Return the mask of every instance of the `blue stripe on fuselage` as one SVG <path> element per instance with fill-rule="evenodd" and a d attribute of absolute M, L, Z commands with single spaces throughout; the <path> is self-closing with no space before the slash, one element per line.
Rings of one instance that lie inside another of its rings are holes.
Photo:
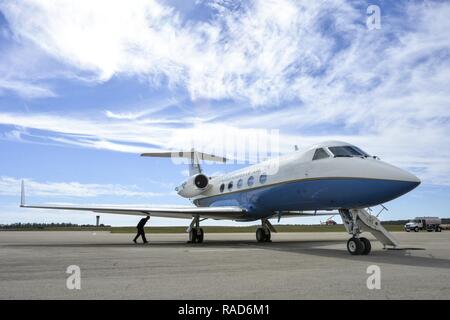
<path fill-rule="evenodd" d="M 275 211 L 322 210 L 345 208 L 357 208 L 374 206 L 394 199 L 414 189 L 419 183 L 403 181 L 355 178 L 324 178 L 320 179 L 302 180 L 277 184 L 241 191 L 221 194 L 206 198 L 198 199 L 194 202 L 201 207 L 216 206 L 239 206 L 245 208 L 249 211 L 249 216 L 259 217 L 271 215 Z"/>

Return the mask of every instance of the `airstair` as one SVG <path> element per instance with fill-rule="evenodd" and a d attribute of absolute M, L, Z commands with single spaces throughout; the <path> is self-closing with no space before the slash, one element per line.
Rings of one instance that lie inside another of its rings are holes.
<path fill-rule="evenodd" d="M 394 238 L 392 234 L 387 231 L 381 224 L 380 220 L 365 209 L 352 209 L 348 210 L 339 210 L 342 220 L 346 229 L 349 234 L 353 235 L 353 237 L 358 237 L 361 232 L 365 231 L 371 233 L 376 239 L 382 243 L 384 247 L 389 246 L 397 247 L 399 245 L 398 241 Z"/>

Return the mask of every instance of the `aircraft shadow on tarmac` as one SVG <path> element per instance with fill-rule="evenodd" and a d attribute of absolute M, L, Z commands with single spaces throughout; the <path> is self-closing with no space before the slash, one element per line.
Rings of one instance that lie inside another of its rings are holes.
<path fill-rule="evenodd" d="M 406 248 L 394 250 L 382 250 L 374 249 L 370 255 L 363 255 L 353 256 L 348 253 L 345 247 L 345 241 L 339 240 L 326 240 L 276 241 L 269 243 L 257 243 L 252 240 L 205 240 L 205 242 L 200 244 L 191 244 L 177 241 L 155 241 L 145 245 L 141 243 L 136 244 L 132 243 L 62 243 L 36 244 L 15 244 L 3 245 L 3 247 L 34 247 L 61 248 L 65 247 L 72 248 L 138 248 L 142 249 L 156 247 L 192 249 L 201 248 L 209 248 L 256 249 L 271 250 L 296 254 L 304 254 L 318 256 L 326 258 L 336 258 L 356 261 L 411 266 L 450 269 L 450 260 L 447 259 L 435 258 L 431 255 L 427 256 L 413 256 L 410 251 L 415 250 L 426 250 L 422 248 Z M 332 245 L 342 245 L 342 249 L 330 248 L 325 247 Z"/>
<path fill-rule="evenodd" d="M 281 242 L 268 244 L 267 249 L 285 252 L 314 255 L 322 257 L 337 258 L 348 260 L 376 263 L 381 263 L 398 265 L 426 267 L 450 269 L 450 260 L 447 259 L 435 258 L 431 255 L 427 257 L 421 256 L 412 256 L 409 250 L 426 250 L 422 248 L 407 248 L 392 250 L 374 250 L 368 255 L 350 255 L 345 248 L 345 242 L 338 240 L 330 241 L 327 240 L 323 241 L 290 241 L 286 243 Z M 344 249 L 327 248 L 319 247 L 322 246 L 335 245 L 341 243 Z M 310 244 L 307 246 L 304 245 L 300 247 L 296 246 L 296 244 L 306 244 L 304 243 Z"/>

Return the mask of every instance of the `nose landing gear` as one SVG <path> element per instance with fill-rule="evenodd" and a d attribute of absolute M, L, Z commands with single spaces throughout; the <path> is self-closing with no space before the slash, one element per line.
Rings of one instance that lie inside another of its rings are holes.
<path fill-rule="evenodd" d="M 367 255 L 370 253 L 371 249 L 371 244 L 369 240 L 365 238 L 361 237 L 362 238 L 353 237 L 348 240 L 347 245 L 347 249 L 351 255 Z"/>
<path fill-rule="evenodd" d="M 383 227 L 377 217 L 371 215 L 366 209 L 341 209 L 339 212 L 347 232 L 352 236 L 347 243 L 347 249 L 351 255 L 368 255 L 371 251 L 371 244 L 369 240 L 359 236 L 362 231 L 370 232 L 376 239 L 382 243 L 385 249 L 387 245 L 397 247 L 399 242 Z"/>

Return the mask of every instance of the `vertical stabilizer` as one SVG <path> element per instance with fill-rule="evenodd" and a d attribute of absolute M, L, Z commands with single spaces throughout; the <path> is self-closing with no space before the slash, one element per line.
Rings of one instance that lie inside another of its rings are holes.
<path fill-rule="evenodd" d="M 202 172 L 199 159 L 198 157 L 198 153 L 196 152 L 195 151 L 193 147 L 191 150 L 191 162 L 189 166 L 189 175 L 191 176 L 196 175 Z"/>
<path fill-rule="evenodd" d="M 24 180 L 22 180 L 21 183 L 21 200 L 20 205 L 21 207 L 25 206 L 25 195 Z"/>

